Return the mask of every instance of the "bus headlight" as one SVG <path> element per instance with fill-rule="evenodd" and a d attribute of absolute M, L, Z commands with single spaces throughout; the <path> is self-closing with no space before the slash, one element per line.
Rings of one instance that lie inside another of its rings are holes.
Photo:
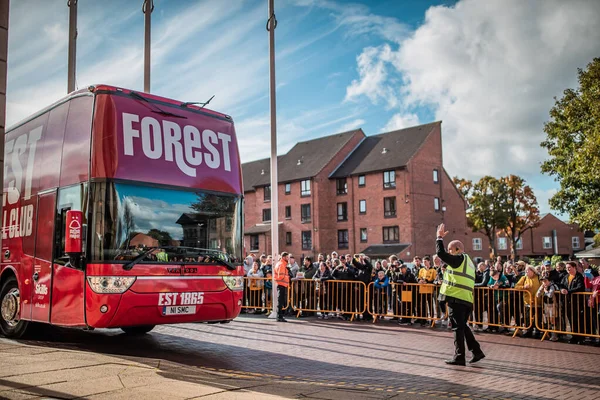
<path fill-rule="evenodd" d="M 95 293 L 104 294 L 109 294 L 114 293 L 118 294 L 127 291 L 135 281 L 137 277 L 115 276 L 92 276 L 87 278 L 88 283 L 91 288 Z"/>
<path fill-rule="evenodd" d="M 239 276 L 223 276 L 223 279 L 225 283 L 229 289 L 235 291 L 239 291 L 243 290 L 244 286 L 244 281 L 243 277 Z"/>

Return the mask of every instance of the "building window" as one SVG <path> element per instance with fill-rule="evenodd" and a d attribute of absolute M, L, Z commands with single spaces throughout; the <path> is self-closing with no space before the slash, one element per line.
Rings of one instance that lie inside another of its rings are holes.
<path fill-rule="evenodd" d="M 392 227 L 383 227 L 383 242 L 386 243 L 399 243 L 399 228 L 398 226 L 394 226 Z"/>
<path fill-rule="evenodd" d="M 210 219 L 209 222 L 209 228 L 210 232 L 217 232 L 217 220 L 215 219 Z"/>
<path fill-rule="evenodd" d="M 250 235 L 250 250 L 253 251 L 258 251 L 259 249 L 259 236 L 257 235 Z"/>
<path fill-rule="evenodd" d="M 384 199 L 384 217 L 395 217 L 396 215 L 396 198 L 394 197 L 387 197 L 385 198 Z"/>
<path fill-rule="evenodd" d="M 217 249 L 219 247 L 218 244 L 218 240 L 216 239 L 211 239 L 210 242 L 210 248 L 213 249 Z"/>
<path fill-rule="evenodd" d="M 301 207 L 301 222 L 303 223 L 307 223 L 311 221 L 311 208 L 310 204 L 302 204 Z"/>
<path fill-rule="evenodd" d="M 395 172 L 396 171 L 393 170 L 389 171 L 384 171 L 383 176 L 383 185 L 385 189 L 391 188 L 395 188 L 396 187 L 395 180 Z"/>
<path fill-rule="evenodd" d="M 265 186 L 264 189 L 264 200 L 265 202 L 269 202 L 271 199 L 271 186 Z"/>
<path fill-rule="evenodd" d="M 285 206 L 285 218 L 287 219 L 291 219 L 291 206 Z"/>
<path fill-rule="evenodd" d="M 226 224 L 225 228 L 226 232 L 230 232 L 232 231 L 233 219 L 230 217 L 226 217 Z"/>
<path fill-rule="evenodd" d="M 312 248 L 312 232 L 310 231 L 302 231 L 302 249 L 305 250 L 311 250 Z"/>
<path fill-rule="evenodd" d="M 433 182 L 435 183 L 439 183 L 439 180 L 438 171 L 439 170 L 435 169 L 433 171 Z"/>
<path fill-rule="evenodd" d="M 337 203 L 337 220 L 340 221 L 346 221 L 347 219 L 347 203 L 345 202 L 341 203 Z"/>
<path fill-rule="evenodd" d="M 367 242 L 368 235 L 367 232 L 367 228 L 361 228 L 360 231 L 360 241 L 363 242 Z"/>
<path fill-rule="evenodd" d="M 347 249 L 348 247 L 348 230 L 338 230 L 338 249 Z"/>
<path fill-rule="evenodd" d="M 434 200 L 434 209 L 435 211 L 439 211 L 440 209 L 440 203 L 439 198 L 435 197 Z"/>
<path fill-rule="evenodd" d="M 290 183 L 286 183 L 285 186 L 285 194 L 287 195 L 291 194 L 291 185 Z"/>
<path fill-rule="evenodd" d="M 336 182 L 337 195 L 340 195 L 347 194 L 348 190 L 347 189 L 347 179 L 345 178 L 338 178 Z"/>
<path fill-rule="evenodd" d="M 499 237 L 498 240 L 498 249 L 501 250 L 507 250 L 508 246 L 507 245 L 507 238 L 503 237 Z"/>
<path fill-rule="evenodd" d="M 262 218 L 263 222 L 266 222 L 271 221 L 271 210 L 270 208 L 268 209 L 263 209 Z"/>
<path fill-rule="evenodd" d="M 552 247 L 552 238 L 550 237 L 543 237 L 543 249 L 551 249 Z"/>
<path fill-rule="evenodd" d="M 516 249 L 518 250 L 522 250 L 523 248 L 522 240 L 523 239 L 519 238 L 516 244 Z"/>
<path fill-rule="evenodd" d="M 366 200 L 360 200 L 359 203 L 359 213 L 362 214 L 366 214 Z"/>
<path fill-rule="evenodd" d="M 572 237 L 572 248 L 575 250 L 580 248 L 580 246 L 579 237 Z"/>
<path fill-rule="evenodd" d="M 364 187 L 366 183 L 365 175 L 359 175 L 358 178 L 358 186 L 360 187 Z"/>
<path fill-rule="evenodd" d="M 292 233 L 290 232 L 286 232 L 286 245 L 291 245 L 292 243 Z"/>
<path fill-rule="evenodd" d="M 311 189 L 310 180 L 305 180 L 301 181 L 301 197 L 311 196 Z"/>
<path fill-rule="evenodd" d="M 480 238 L 473 238 L 472 241 L 472 246 L 474 251 L 481 251 L 482 249 L 482 239 Z"/>

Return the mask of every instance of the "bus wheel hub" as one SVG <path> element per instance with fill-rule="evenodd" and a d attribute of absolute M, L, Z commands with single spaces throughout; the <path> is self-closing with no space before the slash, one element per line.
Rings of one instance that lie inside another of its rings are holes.
<path fill-rule="evenodd" d="M 1 307 L 1 314 L 3 319 L 11 326 L 16 325 L 19 321 L 18 315 L 19 315 L 20 300 L 19 293 L 18 289 L 14 288 L 7 293 L 2 300 Z"/>

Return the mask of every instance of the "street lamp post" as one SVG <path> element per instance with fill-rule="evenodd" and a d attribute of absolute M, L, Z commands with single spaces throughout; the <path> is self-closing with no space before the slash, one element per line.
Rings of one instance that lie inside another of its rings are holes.
<path fill-rule="evenodd" d="M 154 9 L 154 4 L 153 0 L 144 0 L 142 8 L 144 15 L 145 24 L 144 25 L 145 29 L 144 42 L 144 92 L 149 93 L 151 85 L 150 83 L 151 69 L 151 14 Z"/>
<path fill-rule="evenodd" d="M 268 16 L 267 29 L 269 33 L 270 83 L 270 105 L 271 127 L 271 158 L 270 162 L 271 170 L 271 231 L 272 255 L 274 264 L 273 269 L 278 261 L 277 257 L 279 253 L 278 242 L 279 235 L 278 232 L 278 185 L 277 162 L 277 147 L 276 124 L 276 94 L 275 71 L 275 29 L 277 25 L 274 9 L 274 0 L 269 0 L 268 7 Z M 275 281 L 275 274 L 272 272 L 272 303 L 273 307 L 272 312 L 269 318 L 275 318 L 277 315 L 277 285 Z"/>
<path fill-rule="evenodd" d="M 77 6 L 78 0 L 70 0 L 66 3 L 69 8 L 69 25 L 68 48 L 68 88 L 67 92 L 70 93 L 75 90 L 76 76 L 76 50 L 77 28 Z"/>

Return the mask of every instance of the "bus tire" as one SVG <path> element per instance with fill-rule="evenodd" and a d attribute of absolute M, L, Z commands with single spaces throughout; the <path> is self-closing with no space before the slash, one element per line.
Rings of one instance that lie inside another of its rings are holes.
<path fill-rule="evenodd" d="M 129 335 L 142 335 L 147 333 L 151 331 L 155 326 L 156 325 L 142 325 L 138 326 L 124 327 L 119 328 L 125 333 Z"/>
<path fill-rule="evenodd" d="M 5 337 L 12 338 L 20 338 L 25 334 L 29 323 L 26 321 L 20 319 L 20 298 L 18 285 L 15 277 L 11 276 L 5 281 L 0 290 L 0 331 Z"/>

